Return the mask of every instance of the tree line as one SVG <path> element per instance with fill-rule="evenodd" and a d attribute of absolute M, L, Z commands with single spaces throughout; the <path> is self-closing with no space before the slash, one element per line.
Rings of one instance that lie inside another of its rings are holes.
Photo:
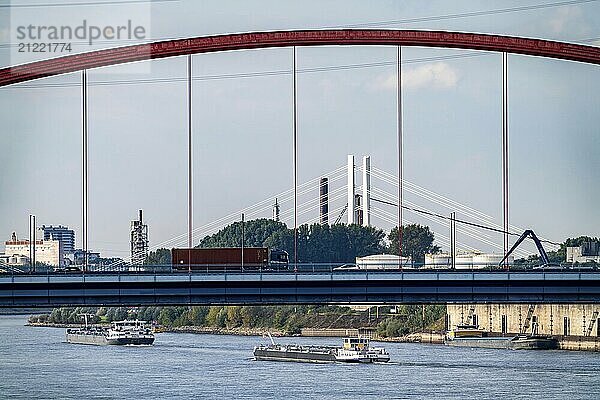
<path fill-rule="evenodd" d="M 371 323 L 367 317 L 368 311 L 356 311 L 344 306 L 290 305 L 276 306 L 155 306 L 130 308 L 126 307 L 72 307 L 56 308 L 49 314 L 34 315 L 29 317 L 29 323 L 54 324 L 82 324 L 84 320 L 82 314 L 88 314 L 88 324 L 98 324 L 129 319 L 136 319 L 153 322 L 167 328 L 190 326 L 230 329 L 240 328 L 261 329 L 274 329 L 290 334 L 299 334 L 302 328 L 336 328 L 342 316 L 353 316 L 351 326 L 342 326 L 346 328 L 356 328 L 368 326 L 375 328 L 381 337 L 396 337 L 424 329 L 443 329 L 445 305 L 430 305 L 422 307 L 417 305 L 396 306 L 396 313 Z"/>
<path fill-rule="evenodd" d="M 297 240 L 298 262 L 303 263 L 320 262 L 343 263 L 353 263 L 357 257 L 385 253 L 399 255 L 398 228 L 393 228 L 389 235 L 380 229 L 353 224 L 349 225 L 343 224 L 326 225 L 316 224 L 298 226 Z M 265 247 L 287 251 L 293 262 L 294 246 L 294 230 L 289 228 L 283 223 L 269 219 L 256 219 L 245 222 L 243 226 L 244 247 Z M 434 235 L 427 226 L 412 224 L 403 227 L 402 244 L 402 255 L 411 257 L 414 262 L 423 263 L 425 253 L 437 253 L 441 249 L 434 244 Z M 216 233 L 203 238 L 196 247 L 203 248 L 228 247 L 242 247 L 242 222 L 235 222 L 225 227 Z M 171 264 L 170 251 L 166 249 L 159 249 L 150 253 L 145 264 Z"/>

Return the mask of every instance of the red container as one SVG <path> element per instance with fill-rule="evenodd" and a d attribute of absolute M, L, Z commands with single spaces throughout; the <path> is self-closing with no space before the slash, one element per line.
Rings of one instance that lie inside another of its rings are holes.
<path fill-rule="evenodd" d="M 208 270 L 241 269 L 242 265 L 242 248 L 193 248 L 191 249 L 183 248 L 175 249 L 171 250 L 173 268 L 177 270 Z M 244 268 L 259 268 L 266 267 L 269 262 L 269 248 L 243 248 L 243 255 L 244 260 L 243 264 Z"/>

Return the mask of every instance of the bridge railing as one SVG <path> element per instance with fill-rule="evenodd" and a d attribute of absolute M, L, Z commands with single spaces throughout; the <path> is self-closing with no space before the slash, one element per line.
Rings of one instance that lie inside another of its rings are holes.
<path fill-rule="evenodd" d="M 9 269 L 0 265 L 0 275 L 25 275 L 29 274 L 40 275 L 95 274 L 186 274 L 260 273 L 291 273 L 295 274 L 318 273 L 358 273 L 367 272 L 371 273 L 388 272 L 451 272 L 459 273 L 475 271 L 506 272 L 505 268 L 493 264 L 481 265 L 461 265 L 454 269 L 449 266 L 434 264 L 408 264 L 400 266 L 392 264 L 366 267 L 354 264 L 336 262 L 332 263 L 303 263 L 284 265 L 249 265 L 231 264 L 173 265 L 169 264 L 157 265 L 126 265 L 112 266 L 90 265 L 84 272 L 79 265 L 65 268 L 38 268 L 35 272 L 28 266 L 13 266 Z M 584 265 L 580 264 L 565 264 L 561 265 L 541 267 L 514 265 L 508 269 L 513 272 L 525 272 L 564 271 L 579 272 L 600 271 L 600 266 L 595 264 Z"/>

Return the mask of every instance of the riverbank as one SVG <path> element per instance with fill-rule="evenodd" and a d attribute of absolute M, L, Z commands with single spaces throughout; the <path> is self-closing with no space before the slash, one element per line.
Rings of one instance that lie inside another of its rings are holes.
<path fill-rule="evenodd" d="M 278 329 L 268 328 L 245 328 L 241 327 L 233 328 L 191 326 L 171 327 L 159 326 L 154 329 L 158 333 L 180 333 L 203 334 L 221 335 L 244 336 L 263 336 L 269 333 L 274 337 L 347 337 L 358 336 L 359 329 L 354 329 L 336 328 L 332 329 L 312 328 L 306 328 L 302 329 L 300 334 L 291 334 Z M 376 336 L 372 337 L 372 341 L 403 343 L 419 343 L 442 344 L 444 335 L 438 332 L 420 332 L 398 337 L 382 337 Z M 69 328 L 83 327 L 83 324 L 71 324 L 51 323 L 27 323 L 26 326 L 34 327 Z M 107 324 L 94 324 L 100 326 L 110 326 Z"/>
<path fill-rule="evenodd" d="M 160 326 L 156 328 L 156 333 L 183 333 L 217 335 L 246 336 L 264 336 L 268 332 L 274 337 L 350 337 L 358 335 L 358 329 L 330 329 L 308 328 L 302 329 L 300 334 L 291 334 L 277 329 L 255 328 L 245 328 L 241 327 L 235 328 L 209 327 L 194 326 L 166 327 Z M 377 342 L 400 343 L 444 344 L 445 333 L 437 331 L 432 331 L 428 332 L 416 332 L 404 336 L 394 337 L 387 337 L 373 336 L 372 340 Z M 600 352 L 600 337 L 557 336 L 560 350 L 575 351 Z M 84 326 L 80 324 L 36 323 L 27 323 L 26 326 L 34 327 L 69 328 L 74 328 Z M 98 324 L 101 326 L 109 326 L 106 324 Z"/>
<path fill-rule="evenodd" d="M 262 336 L 269 332 L 273 337 L 300 336 L 298 335 L 291 335 L 279 330 L 274 329 L 242 328 L 230 328 L 210 327 L 188 326 L 183 326 L 181 327 L 158 327 L 155 332 L 183 333 L 202 334 L 223 335 L 246 336 Z"/>
<path fill-rule="evenodd" d="M 84 326 L 84 324 L 75 324 L 53 323 L 35 323 L 29 322 L 25 324 L 25 326 L 34 327 L 43 327 L 48 328 L 46 327 L 55 328 L 78 328 Z M 95 324 L 93 325 L 105 326 L 109 326 L 106 324 Z"/>

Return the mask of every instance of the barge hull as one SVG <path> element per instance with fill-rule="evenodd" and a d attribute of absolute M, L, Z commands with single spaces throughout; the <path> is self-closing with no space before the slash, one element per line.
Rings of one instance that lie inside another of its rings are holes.
<path fill-rule="evenodd" d="M 140 337 L 108 339 L 102 335 L 92 335 L 70 334 L 66 334 L 66 342 L 76 344 L 99 345 L 152 345 L 154 341 L 154 337 Z"/>
<path fill-rule="evenodd" d="M 255 359 L 259 361 L 282 361 L 297 362 L 320 363 L 326 363 L 337 362 L 336 358 L 333 354 L 319 353 L 296 352 L 292 351 L 268 351 L 257 349 L 254 354 Z"/>

